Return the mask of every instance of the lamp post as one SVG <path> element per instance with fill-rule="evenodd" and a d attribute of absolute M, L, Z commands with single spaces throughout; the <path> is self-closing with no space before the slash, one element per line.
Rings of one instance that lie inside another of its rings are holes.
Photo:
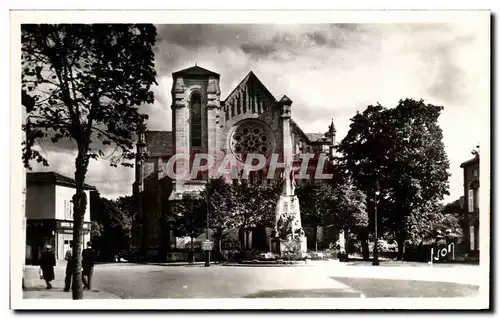
<path fill-rule="evenodd" d="M 373 266 L 377 266 L 379 265 L 378 246 L 378 214 L 377 207 L 378 201 L 377 197 L 378 197 L 380 193 L 379 189 L 379 185 L 377 181 L 374 199 L 374 215 L 375 233 L 375 237 L 373 255 L 373 259 L 372 264 Z"/>
<path fill-rule="evenodd" d="M 207 233 L 206 238 L 207 236 L 207 243 L 210 239 L 209 232 L 209 220 L 210 216 L 209 209 L 209 198 L 208 185 L 207 183 L 206 190 L 206 209 L 207 213 L 206 218 L 206 227 Z M 206 251 L 206 256 L 205 267 L 209 267 L 210 265 L 210 251 L 208 248 Z"/>

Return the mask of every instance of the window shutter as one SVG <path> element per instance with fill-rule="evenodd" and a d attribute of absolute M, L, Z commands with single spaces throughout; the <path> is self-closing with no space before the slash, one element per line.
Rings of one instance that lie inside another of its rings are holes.
<path fill-rule="evenodd" d="M 469 231 L 470 246 L 470 250 L 475 250 L 475 228 L 474 226 L 470 226 Z"/>
<path fill-rule="evenodd" d="M 64 214 L 66 221 L 68 218 L 68 204 L 67 200 L 64 200 Z"/>
<path fill-rule="evenodd" d="M 468 194 L 468 210 L 469 212 L 473 212 L 474 210 L 474 193 L 473 189 L 469 189 Z"/>

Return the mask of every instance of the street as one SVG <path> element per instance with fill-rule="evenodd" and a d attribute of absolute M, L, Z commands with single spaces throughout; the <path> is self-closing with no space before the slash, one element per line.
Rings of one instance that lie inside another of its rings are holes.
<path fill-rule="evenodd" d="M 296 267 L 239 267 L 216 265 L 205 267 L 199 264 L 190 266 L 176 266 L 145 264 L 107 264 L 99 265 L 95 267 L 92 291 L 110 294 L 123 299 L 160 298 L 244 298 L 337 297 L 359 298 L 370 297 L 459 297 L 474 296 L 478 294 L 479 288 L 476 280 L 480 267 L 468 266 L 438 267 L 425 266 L 408 268 L 404 267 L 373 267 L 351 266 L 333 262 L 321 262 L 316 264 Z M 61 289 L 63 270 L 61 266 L 56 272 L 55 289 Z M 33 279 L 30 284 L 43 287 L 43 281 Z"/>

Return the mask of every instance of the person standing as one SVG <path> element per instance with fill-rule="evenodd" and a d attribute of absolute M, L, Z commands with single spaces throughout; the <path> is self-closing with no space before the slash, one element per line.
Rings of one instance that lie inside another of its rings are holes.
<path fill-rule="evenodd" d="M 87 242 L 87 247 L 82 253 L 82 266 L 83 270 L 82 275 L 82 279 L 84 287 L 84 289 L 90 290 L 91 288 L 92 279 L 94 266 L 95 262 L 95 251 L 93 250 L 91 242 Z"/>
<path fill-rule="evenodd" d="M 51 283 L 50 282 L 55 279 L 54 270 L 55 264 L 56 266 L 56 261 L 54 253 L 51 251 L 51 247 L 50 245 L 46 245 L 45 247 L 45 251 L 42 253 L 40 261 L 40 267 L 42 271 L 43 277 L 46 283 L 47 289 L 51 289 L 52 287 Z"/>
<path fill-rule="evenodd" d="M 65 286 L 64 291 L 69 292 L 72 286 L 72 280 L 74 275 L 75 265 L 72 250 L 73 245 L 70 242 L 70 249 L 66 252 L 65 256 L 65 260 L 67 261 L 66 269 L 65 282 Z"/>

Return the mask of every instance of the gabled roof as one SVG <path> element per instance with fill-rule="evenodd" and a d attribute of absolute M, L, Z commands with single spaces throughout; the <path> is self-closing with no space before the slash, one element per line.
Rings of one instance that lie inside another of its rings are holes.
<path fill-rule="evenodd" d="M 196 66 L 191 67 L 172 73 L 174 77 L 179 75 L 184 76 L 213 76 L 218 78 L 221 76 L 220 75 L 214 72 L 195 65 Z"/>
<path fill-rule="evenodd" d="M 74 179 L 64 176 L 55 172 L 34 172 L 30 173 L 27 173 L 27 184 L 49 184 L 65 186 L 76 188 L 76 183 Z M 89 190 L 96 190 L 95 186 L 87 185 L 89 184 L 84 184 L 84 189 Z"/>
<path fill-rule="evenodd" d="M 479 155 L 476 155 L 475 157 L 462 163 L 460 166 L 461 168 L 465 168 L 464 167 L 472 164 L 476 164 L 479 163 Z"/>
<path fill-rule="evenodd" d="M 328 141 L 330 140 L 326 135 L 325 137 L 325 133 L 305 133 L 306 135 L 312 143 L 313 142 Z"/>
<path fill-rule="evenodd" d="M 236 87 L 231 92 L 226 98 L 223 102 L 224 102 L 231 98 L 234 93 L 236 92 L 239 87 L 243 86 L 247 83 L 251 81 L 255 81 L 256 84 L 260 86 L 264 91 L 267 94 L 271 97 L 273 102 L 277 102 L 276 98 L 271 93 L 260 80 L 253 72 L 254 71 L 250 71 Z"/>
<path fill-rule="evenodd" d="M 171 131 L 146 131 L 145 133 L 146 145 L 149 156 L 156 157 L 168 156 L 174 154 L 173 145 L 173 135 Z"/>
<path fill-rule="evenodd" d="M 291 117 L 290 122 L 291 127 L 308 140 L 309 140 L 309 137 L 303 131 L 297 123 L 296 123 Z"/>

